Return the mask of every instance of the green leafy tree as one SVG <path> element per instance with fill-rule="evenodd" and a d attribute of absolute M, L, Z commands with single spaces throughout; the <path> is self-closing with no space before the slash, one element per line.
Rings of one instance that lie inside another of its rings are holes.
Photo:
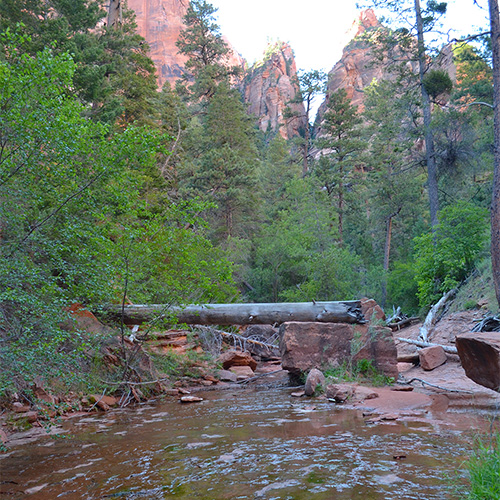
<path fill-rule="evenodd" d="M 108 27 L 104 21 L 106 14 L 98 0 L 76 0 L 69 2 L 65 0 L 7 0 L 0 3 L 0 30 L 9 29 L 14 32 L 19 25 L 23 33 L 30 37 L 17 49 L 33 55 L 47 47 L 51 46 L 56 54 L 70 52 L 77 65 L 72 83 L 80 98 L 87 104 L 85 112 L 95 120 L 112 124 L 119 120 L 121 126 L 136 121 L 146 123 L 152 112 L 151 102 L 156 90 L 155 66 L 148 56 L 148 46 L 143 38 L 136 33 L 135 17 L 132 11 L 123 8 L 122 22 L 118 26 Z"/>
<path fill-rule="evenodd" d="M 434 233 L 428 233 L 416 238 L 416 256 L 415 265 L 419 299 L 421 307 L 427 307 L 438 300 L 442 294 L 454 288 L 463 281 L 471 270 L 476 260 L 485 249 L 485 244 L 488 238 L 487 210 L 465 202 L 460 202 L 449 206 L 440 211 L 439 218 L 439 224 Z"/>
<path fill-rule="evenodd" d="M 89 359 L 85 359 L 87 337 L 82 333 L 69 333 L 60 326 L 68 318 L 64 308 L 75 302 L 93 305 L 121 299 L 125 288 L 130 295 L 150 300 L 160 298 L 169 303 L 199 298 L 208 300 L 232 297 L 236 293 L 231 280 L 231 266 L 193 226 L 199 225 L 199 212 L 205 206 L 185 204 L 181 207 L 158 202 L 150 203 L 148 187 L 164 137 L 144 127 L 129 127 L 121 133 L 111 133 L 108 126 L 90 120 L 84 116 L 84 106 L 72 95 L 75 64 L 68 54 L 55 54 L 48 48 L 32 56 L 17 48 L 30 39 L 7 34 L 2 36 L 3 55 L 0 59 L 0 138 L 2 146 L 0 154 L 0 360 L 3 369 L 0 378 L 0 394 L 8 389 L 23 388 L 37 376 L 44 378 L 58 377 L 69 384 Z M 128 249 L 141 250 L 140 259 L 125 259 Z"/>
<path fill-rule="evenodd" d="M 302 118 L 305 123 L 304 130 L 299 132 L 301 133 L 300 138 L 296 138 L 295 141 L 298 145 L 302 154 L 302 175 L 305 176 L 309 171 L 310 150 L 312 145 L 313 132 L 311 122 L 311 114 L 315 98 L 325 93 L 327 76 L 322 70 L 312 70 L 307 72 L 303 71 L 299 72 L 296 81 L 300 90 L 292 100 L 287 104 L 304 104 L 304 116 L 293 115 L 288 108 L 284 117 L 290 120 Z"/>
<path fill-rule="evenodd" d="M 373 0 L 369 2 L 370 6 L 389 9 L 400 23 L 404 23 L 404 27 L 392 32 L 386 32 L 387 40 L 382 44 L 382 51 L 397 47 L 398 53 L 398 64 L 401 60 L 401 56 L 405 57 L 406 61 L 416 61 L 418 69 L 418 82 L 421 100 L 421 105 L 423 121 L 423 134 L 425 146 L 425 154 L 427 173 L 427 182 L 431 223 L 432 227 L 437 226 L 439 205 L 437 167 L 435 157 L 430 95 L 428 91 L 429 85 L 429 79 L 426 86 L 426 75 L 428 74 L 431 50 L 425 41 L 425 37 L 434 30 L 439 23 L 440 18 L 446 13 L 447 6 L 446 2 L 439 2 L 435 0 L 429 0 L 422 5 L 420 0 Z M 383 37 L 379 39 L 379 43 Z"/>

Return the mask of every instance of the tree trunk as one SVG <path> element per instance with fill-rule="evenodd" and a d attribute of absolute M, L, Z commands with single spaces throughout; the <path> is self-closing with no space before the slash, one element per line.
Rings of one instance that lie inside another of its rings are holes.
<path fill-rule="evenodd" d="M 494 285 L 497 301 L 500 307 L 500 25 L 498 0 L 489 0 L 489 10 L 491 35 L 493 67 L 494 109 L 494 176 L 492 193 L 491 214 L 491 248 L 492 268 Z"/>
<path fill-rule="evenodd" d="M 438 194 L 437 171 L 434 148 L 434 143 L 433 134 L 431 126 L 431 105 L 429 96 L 424 85 L 424 79 L 426 68 L 426 56 L 423 32 L 423 24 L 420 5 L 420 0 L 415 0 L 415 9 L 417 25 L 419 75 L 422 100 L 424 127 L 424 134 L 428 180 L 428 191 L 430 211 L 431 225 L 434 230 L 438 224 Z"/>
<path fill-rule="evenodd" d="M 183 307 L 170 307 L 163 305 L 124 305 L 124 319 L 127 324 L 136 324 L 162 317 L 174 316 L 177 323 L 209 325 L 277 324 L 291 321 L 306 322 L 359 323 L 365 322 L 361 309 L 360 301 L 339 301 L 335 302 L 281 303 L 220 304 L 190 305 Z M 114 318 L 121 318 L 122 305 L 109 305 L 103 309 Z"/>
<path fill-rule="evenodd" d="M 121 0 L 108 0 L 110 1 L 109 5 L 107 23 L 108 27 L 112 28 L 116 27 L 121 24 L 122 11 Z"/>

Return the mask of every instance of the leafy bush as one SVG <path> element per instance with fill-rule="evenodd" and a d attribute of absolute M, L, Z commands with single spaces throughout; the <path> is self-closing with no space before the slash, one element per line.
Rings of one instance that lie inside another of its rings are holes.
<path fill-rule="evenodd" d="M 434 233 L 429 233 L 415 239 L 416 250 L 415 271 L 420 305 L 425 308 L 438 300 L 442 294 L 454 288 L 467 276 L 484 247 L 488 236 L 487 228 L 488 228 L 487 210 L 465 202 L 460 202 L 443 209 L 439 214 L 439 224 Z"/>

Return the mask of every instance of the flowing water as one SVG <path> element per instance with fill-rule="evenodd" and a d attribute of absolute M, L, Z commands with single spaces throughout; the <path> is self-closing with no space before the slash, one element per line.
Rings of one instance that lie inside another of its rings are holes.
<path fill-rule="evenodd" d="M 72 418 L 63 424 L 64 434 L 49 436 L 22 446 L 13 446 L 8 454 L 0 457 L 1 483 L 0 498 L 67 499 L 162 499 L 166 498 L 209 499 L 425 499 L 459 498 L 448 493 L 449 477 L 456 474 L 474 434 L 486 421 L 477 414 L 450 414 L 444 420 L 428 413 L 410 419 L 368 424 L 361 411 L 344 409 L 325 400 L 307 400 L 292 398 L 289 389 L 275 387 L 217 391 L 199 393 L 204 399 L 202 403 L 182 404 L 173 399 L 160 404 Z"/>

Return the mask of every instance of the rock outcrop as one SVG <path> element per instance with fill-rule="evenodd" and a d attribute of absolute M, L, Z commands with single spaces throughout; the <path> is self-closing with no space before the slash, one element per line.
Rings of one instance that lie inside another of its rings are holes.
<path fill-rule="evenodd" d="M 283 138 L 288 139 L 298 135 L 300 130 L 304 128 L 306 123 L 304 105 L 300 103 L 296 104 L 288 104 L 300 90 L 296 79 L 297 71 L 293 51 L 287 43 L 278 42 L 269 46 L 262 60 L 249 69 L 245 79 L 244 88 L 245 101 L 249 104 L 248 112 L 257 117 L 259 129 L 264 132 L 278 130 Z M 292 118 L 287 118 L 283 115 L 288 105 Z"/>
<path fill-rule="evenodd" d="M 379 80 L 385 78 L 387 75 L 383 67 L 373 63 L 372 47 L 368 42 L 360 39 L 361 35 L 368 31 L 374 31 L 383 28 L 372 10 L 368 9 L 360 13 L 358 20 L 354 22 L 350 32 L 352 35 L 352 39 L 344 49 L 342 57 L 335 65 L 328 75 L 328 83 L 327 96 L 341 89 L 345 89 L 352 104 L 362 107 L 364 98 L 363 89 L 367 86 L 371 84 L 374 79 Z M 321 117 L 326 107 L 326 103 L 323 103 L 320 109 Z"/>
<path fill-rule="evenodd" d="M 387 376 L 397 378 L 397 352 L 390 328 L 366 324 L 362 325 L 354 325 L 343 323 L 307 323 L 289 322 L 281 325 L 280 330 L 281 339 L 280 346 L 283 369 L 288 370 L 293 377 L 315 368 L 320 369 L 326 367 L 338 367 L 345 363 L 358 361 L 362 359 L 371 360 L 376 369 Z"/>
<path fill-rule="evenodd" d="M 456 345 L 462 366 L 468 378 L 483 386 L 494 390 L 500 393 L 500 332 L 483 332 L 479 333 L 465 333 L 456 337 Z"/>
<path fill-rule="evenodd" d="M 182 76 L 185 64 L 187 60 L 186 56 L 179 54 L 176 42 L 180 33 L 184 28 L 183 19 L 189 5 L 189 0 L 128 0 L 128 7 L 135 12 L 138 32 L 146 40 L 150 47 L 150 56 L 157 68 L 159 88 L 166 82 L 173 83 Z M 229 66 L 242 66 L 244 62 L 242 57 L 236 51 L 232 50 L 227 62 Z"/>

